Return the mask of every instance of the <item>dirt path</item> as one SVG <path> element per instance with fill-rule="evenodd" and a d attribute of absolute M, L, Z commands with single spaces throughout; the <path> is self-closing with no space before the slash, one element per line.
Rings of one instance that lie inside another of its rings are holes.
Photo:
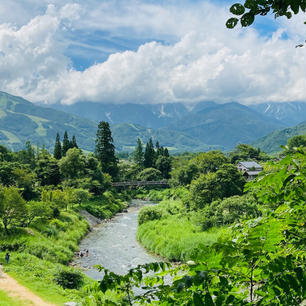
<path fill-rule="evenodd" d="M 9 296 L 14 298 L 15 297 L 22 301 L 27 301 L 31 302 L 34 306 L 57 306 L 54 304 L 46 303 L 46 302 L 23 286 L 21 285 L 14 279 L 5 273 L 1 273 L 1 269 L 0 271 L 0 289 L 3 291 Z"/>

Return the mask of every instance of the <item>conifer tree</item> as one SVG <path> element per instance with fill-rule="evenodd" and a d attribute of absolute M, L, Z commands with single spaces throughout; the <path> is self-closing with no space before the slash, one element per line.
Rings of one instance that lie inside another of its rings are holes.
<path fill-rule="evenodd" d="M 69 150 L 70 146 L 70 142 L 69 140 L 67 131 L 65 131 L 63 140 L 62 149 L 62 156 L 65 156 L 67 151 Z"/>
<path fill-rule="evenodd" d="M 155 155 L 154 146 L 152 140 L 152 138 L 151 137 L 149 141 L 146 145 L 144 156 L 144 166 L 145 168 L 149 168 L 154 166 L 154 161 Z"/>
<path fill-rule="evenodd" d="M 96 137 L 95 155 L 100 162 L 103 173 L 108 173 L 112 178 L 116 178 L 118 174 L 118 161 L 115 155 L 115 146 L 114 146 L 110 128 L 109 123 L 104 121 L 101 121 L 98 126 Z"/>
<path fill-rule="evenodd" d="M 70 148 L 78 148 L 78 145 L 77 144 L 75 134 L 74 136 L 73 134 L 72 139 L 70 142 Z"/>
<path fill-rule="evenodd" d="M 57 133 L 55 142 L 54 151 L 54 155 L 53 153 L 54 158 L 58 160 L 61 159 L 62 155 L 62 149 L 60 140 L 60 136 L 59 133 Z"/>
<path fill-rule="evenodd" d="M 135 152 L 134 160 L 137 165 L 141 168 L 143 168 L 144 164 L 144 157 L 143 146 L 141 141 L 138 137 L 137 142 L 137 146 Z"/>

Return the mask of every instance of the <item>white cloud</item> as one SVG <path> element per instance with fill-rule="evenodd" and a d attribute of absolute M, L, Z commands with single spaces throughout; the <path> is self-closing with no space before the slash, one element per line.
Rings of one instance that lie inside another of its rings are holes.
<path fill-rule="evenodd" d="M 211 100 L 219 102 L 236 101 L 244 103 L 305 100 L 306 96 L 305 73 L 305 48 L 294 48 L 306 32 L 295 26 L 302 21 L 299 16 L 292 21 L 280 21 L 280 29 L 270 38 L 259 36 L 253 28 L 228 30 L 223 26 L 228 14 L 226 9 L 207 3 L 193 4 L 183 9 L 172 4 L 165 6 L 132 1 L 123 2 L 119 9 L 110 1 L 99 2 L 90 1 L 85 5 L 68 2 L 61 6 L 49 5 L 46 13 L 33 18 L 23 25 L 18 27 L 7 24 L 0 25 L 0 89 L 21 95 L 33 101 L 52 103 L 59 102 L 70 104 L 78 101 L 153 103 L 181 101 L 188 102 L 203 100 Z M 128 51 L 112 54 L 105 62 L 96 64 L 83 71 L 77 71 L 71 68 L 70 61 L 64 54 L 67 44 L 64 33 L 67 29 L 80 28 L 107 30 L 143 36 L 154 36 L 158 39 L 172 36 L 175 42 L 170 45 L 152 42 L 140 46 L 137 51 Z M 281 39 L 285 28 L 289 39 Z M 87 8 L 96 3 L 94 11 Z"/>

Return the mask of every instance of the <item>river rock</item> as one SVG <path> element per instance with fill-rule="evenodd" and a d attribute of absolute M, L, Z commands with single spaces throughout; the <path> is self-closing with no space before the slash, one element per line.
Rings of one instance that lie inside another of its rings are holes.
<path fill-rule="evenodd" d="M 75 302 L 67 302 L 63 304 L 66 306 L 77 306 L 77 303 Z"/>
<path fill-rule="evenodd" d="M 194 261 L 190 260 L 186 262 L 186 264 L 192 266 L 192 265 L 196 265 L 196 263 Z"/>

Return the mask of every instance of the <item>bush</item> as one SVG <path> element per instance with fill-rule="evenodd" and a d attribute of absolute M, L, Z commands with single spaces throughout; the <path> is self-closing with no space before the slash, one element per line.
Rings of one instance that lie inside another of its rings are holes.
<path fill-rule="evenodd" d="M 83 277 L 79 272 L 62 270 L 55 274 L 55 282 L 59 285 L 63 287 L 65 289 L 78 289 L 83 285 L 84 281 Z"/>
<path fill-rule="evenodd" d="M 140 211 L 138 215 L 138 224 L 140 225 L 146 222 L 154 220 L 158 220 L 162 218 L 162 212 L 159 207 L 155 206 L 146 206 L 148 207 L 143 207 Z"/>
<path fill-rule="evenodd" d="M 258 217 L 261 213 L 257 203 L 253 196 L 248 194 L 243 196 L 234 196 L 224 199 L 223 201 L 219 200 L 213 202 L 202 210 L 195 214 L 196 223 L 201 224 L 202 230 L 206 230 L 212 227 L 217 226 L 222 226 L 232 224 L 242 219 L 248 219 Z"/>

